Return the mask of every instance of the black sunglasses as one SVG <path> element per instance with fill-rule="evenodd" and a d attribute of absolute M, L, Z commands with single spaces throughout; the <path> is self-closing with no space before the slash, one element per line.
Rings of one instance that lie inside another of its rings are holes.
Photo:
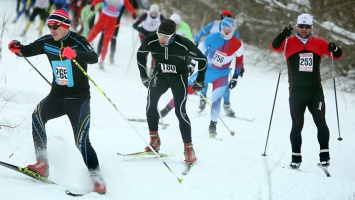
<path fill-rule="evenodd" d="M 308 29 L 312 28 L 312 25 L 303 24 L 299 24 L 298 27 L 302 29 L 304 29 L 302 28 Z"/>
<path fill-rule="evenodd" d="M 61 26 L 57 24 L 53 25 L 48 25 L 49 30 L 50 29 L 56 30 Z"/>

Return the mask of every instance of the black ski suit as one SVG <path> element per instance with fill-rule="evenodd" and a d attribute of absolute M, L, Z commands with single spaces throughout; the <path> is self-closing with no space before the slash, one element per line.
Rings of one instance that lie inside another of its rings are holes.
<path fill-rule="evenodd" d="M 99 165 L 96 153 L 91 144 L 89 139 L 90 119 L 90 87 L 86 76 L 72 60 L 68 60 L 61 57 L 60 49 L 69 46 L 78 53 L 75 59 L 84 70 L 87 71 L 87 64 L 98 63 L 98 57 L 88 42 L 86 38 L 74 32 L 69 31 L 67 35 L 59 41 L 55 41 L 51 35 L 46 35 L 27 45 L 20 45 L 21 54 L 25 57 L 29 57 L 42 54 L 46 55 L 51 65 L 53 72 L 53 79 L 51 85 L 51 90 L 48 96 L 43 99 L 37 106 L 32 115 L 32 131 L 35 150 L 37 160 L 43 159 L 47 160 L 46 149 L 47 151 L 47 138 L 45 126 L 49 119 L 50 120 L 67 114 L 73 128 L 75 143 L 82 155 L 84 161 L 89 170 L 96 170 Z"/>
<path fill-rule="evenodd" d="M 176 107 L 175 112 L 179 122 L 179 126 L 183 141 L 185 143 L 191 142 L 191 124 L 186 111 L 186 103 L 188 92 L 188 57 L 198 61 L 198 76 L 196 80 L 198 82 L 203 82 L 206 70 L 207 60 L 203 53 L 189 40 L 180 35 L 176 35 L 169 41 L 173 41 L 168 46 L 162 47 L 160 44 L 156 33 L 152 33 L 144 40 L 137 52 L 137 60 L 141 78 L 143 79 L 148 77 L 146 69 L 146 57 L 149 52 L 151 52 L 153 57 L 156 61 L 154 72 L 150 80 L 148 92 L 146 111 L 149 129 L 151 131 L 157 131 L 158 129 L 159 115 L 157 107 L 160 97 L 170 88 L 172 92 Z"/>

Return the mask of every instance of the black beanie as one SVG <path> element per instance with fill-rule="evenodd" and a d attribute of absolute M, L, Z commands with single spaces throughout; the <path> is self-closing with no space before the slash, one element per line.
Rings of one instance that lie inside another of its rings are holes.
<path fill-rule="evenodd" d="M 173 20 L 169 19 L 164 19 L 166 20 L 162 21 L 158 29 L 158 32 L 164 34 L 169 35 L 173 35 L 171 34 L 175 33 L 176 29 L 176 24 Z"/>

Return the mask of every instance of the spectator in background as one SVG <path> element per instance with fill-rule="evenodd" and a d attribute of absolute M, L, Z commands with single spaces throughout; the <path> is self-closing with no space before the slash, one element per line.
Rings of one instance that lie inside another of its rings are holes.
<path fill-rule="evenodd" d="M 161 22 L 165 19 L 162 13 L 159 12 L 159 6 L 156 4 L 152 4 L 150 7 L 149 11 L 148 11 L 140 16 L 139 17 L 133 25 L 133 28 L 137 30 L 139 32 L 139 36 L 141 43 L 142 43 L 149 34 L 154 33 L 156 32 Z M 155 64 L 155 60 L 156 59 L 152 58 L 150 70 L 146 69 L 149 71 L 149 75 L 152 76 L 154 70 Z M 142 63 L 145 65 L 146 67 L 146 63 Z M 144 60 L 147 61 L 147 60 L 148 59 Z"/>

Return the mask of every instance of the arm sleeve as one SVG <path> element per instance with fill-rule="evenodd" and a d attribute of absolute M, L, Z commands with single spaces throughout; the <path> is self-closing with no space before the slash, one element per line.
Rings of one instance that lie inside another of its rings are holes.
<path fill-rule="evenodd" d="M 278 49 L 280 48 L 282 44 L 285 39 L 285 37 L 280 34 L 273 40 L 272 44 L 271 44 L 273 49 Z"/>
<path fill-rule="evenodd" d="M 194 40 L 197 44 L 201 39 L 202 37 L 210 33 L 210 31 L 213 26 L 214 22 L 211 22 L 200 30 L 198 32 L 195 36 Z"/>
<path fill-rule="evenodd" d="M 78 47 L 76 50 L 77 53 L 76 60 L 88 63 L 89 64 L 93 64 L 98 62 L 98 57 L 97 55 L 85 37 L 80 37 Z"/>
<path fill-rule="evenodd" d="M 148 77 L 146 70 L 146 67 L 144 63 L 148 63 L 146 61 L 148 53 L 149 53 L 149 47 L 147 41 L 149 37 L 147 37 L 143 42 L 139 48 L 137 52 L 137 60 L 138 68 L 140 72 L 140 76 L 141 78 L 145 78 Z"/>
<path fill-rule="evenodd" d="M 207 59 L 205 55 L 195 46 L 193 42 L 189 41 L 189 54 L 188 56 L 197 61 L 198 61 L 198 67 L 197 65 L 198 70 L 198 74 L 196 80 L 198 82 L 204 82 L 206 70 L 207 70 Z"/>
<path fill-rule="evenodd" d="M 244 46 L 242 42 L 241 43 L 240 48 L 235 52 L 236 60 L 235 65 L 235 69 L 234 73 L 235 75 L 239 75 L 240 72 L 243 66 L 243 60 Z"/>

